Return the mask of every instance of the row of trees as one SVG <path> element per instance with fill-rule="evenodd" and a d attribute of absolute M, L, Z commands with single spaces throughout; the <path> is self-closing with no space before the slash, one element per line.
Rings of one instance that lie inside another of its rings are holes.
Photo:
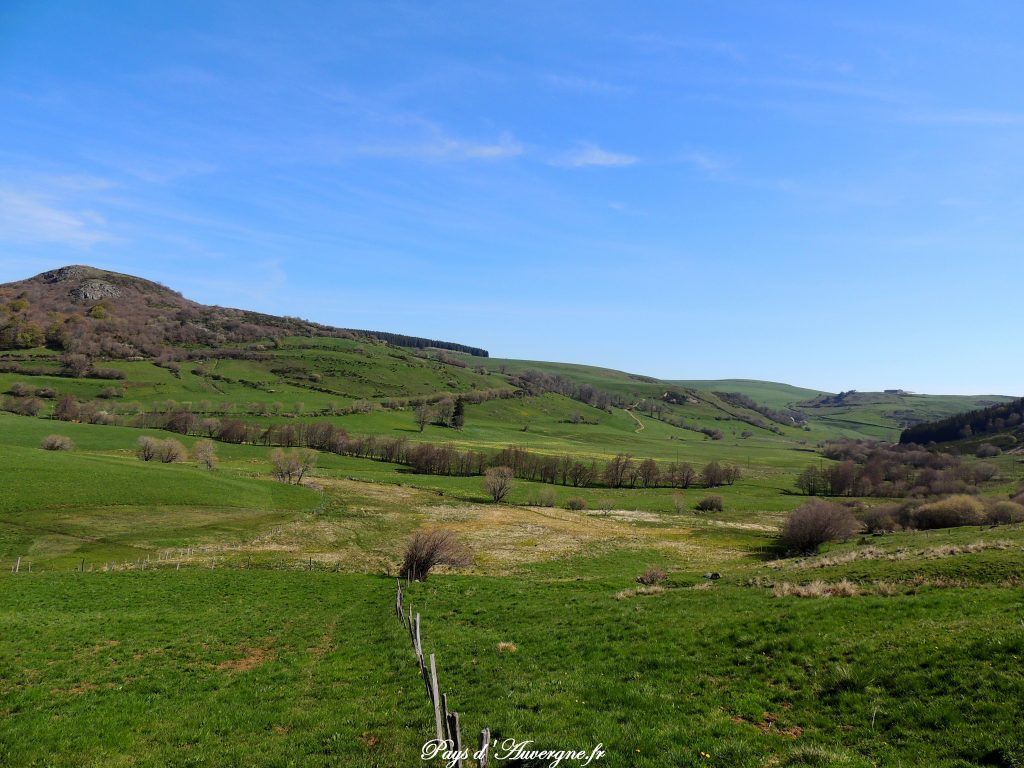
<path fill-rule="evenodd" d="M 622 408 L 628 407 L 629 402 L 620 395 L 601 390 L 589 384 L 577 382 L 565 376 L 551 374 L 535 369 L 528 369 L 509 376 L 510 383 L 533 396 L 550 392 L 562 395 L 602 410 L 606 410 L 612 406 Z"/>
<path fill-rule="evenodd" d="M 459 450 L 450 445 L 411 442 L 407 438 L 352 434 L 330 423 L 295 421 L 267 426 L 252 424 L 239 419 L 196 419 L 192 413 L 147 413 L 136 419 L 133 426 L 165 429 L 183 434 L 193 434 L 230 443 L 289 447 L 303 447 L 409 466 L 415 473 L 458 476 L 479 476 L 492 467 L 509 467 L 515 478 L 574 487 L 601 486 L 619 488 L 675 487 L 684 489 L 699 485 L 710 488 L 734 484 L 742 475 L 740 468 L 733 464 L 711 461 L 699 469 L 688 462 L 659 463 L 652 459 L 638 460 L 627 454 L 618 454 L 604 464 L 570 455 L 554 456 L 537 453 L 521 446 L 510 446 L 499 451 Z"/>

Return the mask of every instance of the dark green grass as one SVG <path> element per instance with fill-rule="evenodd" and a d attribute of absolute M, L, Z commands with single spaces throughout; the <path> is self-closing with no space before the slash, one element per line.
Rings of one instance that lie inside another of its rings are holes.
<path fill-rule="evenodd" d="M 776 599 L 765 589 L 726 582 L 707 590 L 687 589 L 700 575 L 678 572 L 662 594 L 614 599 L 650 557 L 592 559 L 577 570 L 569 560 L 556 576 L 544 567 L 526 579 L 439 576 L 409 589 L 409 603 L 422 614 L 425 650 L 438 656 L 440 680 L 452 707 L 461 712 L 467 741 L 485 724 L 500 738 L 531 739 L 538 748 L 588 748 L 603 742 L 606 766 L 917 765 L 1010 765 L 1021 756 L 1018 725 L 1024 703 L 1022 597 L 1016 589 L 932 589 L 913 595 L 822 600 Z M 418 764 L 419 745 L 432 731 L 432 718 L 407 638 L 392 615 L 393 580 L 324 573 L 201 570 L 110 574 L 4 576 L 0 593 L 1 762 L 6 765 L 282 765 L 397 766 Z M 515 652 L 498 651 L 498 642 L 516 643 Z"/>

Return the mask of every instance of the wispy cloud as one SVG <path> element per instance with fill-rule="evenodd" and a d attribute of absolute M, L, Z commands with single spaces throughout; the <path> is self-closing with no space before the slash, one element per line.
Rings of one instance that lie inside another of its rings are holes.
<path fill-rule="evenodd" d="M 0 186 L 0 242 L 19 245 L 29 245 L 46 243 L 77 247 L 88 247 L 101 242 L 109 242 L 115 239 L 108 229 L 104 217 L 95 211 L 87 209 L 75 210 L 49 195 L 7 186 Z"/>
<path fill-rule="evenodd" d="M 698 150 L 684 152 L 677 157 L 678 161 L 685 163 L 711 176 L 716 176 L 727 170 L 731 165 L 730 161 L 720 156 L 710 152 Z"/>
<path fill-rule="evenodd" d="M 738 44 L 725 40 L 686 38 L 671 38 L 655 33 L 646 33 L 629 37 L 631 42 L 645 49 L 659 52 L 673 50 L 680 50 L 719 57 L 728 59 L 738 63 L 744 63 L 747 59 L 746 54 Z"/>
<path fill-rule="evenodd" d="M 902 114 L 902 119 L 907 122 L 942 125 L 984 126 L 1017 126 L 1024 125 L 1024 112 L 1009 112 L 980 109 L 949 109 L 951 110 L 917 111 Z"/>
<path fill-rule="evenodd" d="M 406 143 L 370 144 L 362 144 L 357 147 L 357 154 L 376 157 L 396 157 L 431 162 L 470 160 L 496 160 L 516 157 L 523 154 L 526 148 L 510 134 L 504 132 L 494 141 L 475 141 L 456 138 L 441 133 L 425 140 Z"/>
<path fill-rule="evenodd" d="M 552 73 L 547 73 L 543 78 L 548 85 L 558 89 L 595 94 L 618 94 L 625 93 L 627 89 L 621 86 L 601 80 L 571 75 L 564 75 Z"/>
<path fill-rule="evenodd" d="M 615 152 L 604 149 L 594 143 L 582 143 L 575 149 L 556 157 L 551 161 L 552 165 L 570 168 L 597 167 L 624 167 L 636 164 L 639 159 L 635 156 L 619 152 Z"/>

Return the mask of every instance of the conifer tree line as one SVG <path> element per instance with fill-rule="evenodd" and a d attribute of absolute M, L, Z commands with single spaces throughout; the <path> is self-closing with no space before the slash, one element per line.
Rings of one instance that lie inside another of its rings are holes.
<path fill-rule="evenodd" d="M 1024 398 L 999 404 L 945 418 L 941 420 L 915 425 L 904 430 L 899 440 L 903 444 L 926 444 L 932 442 L 946 442 L 999 432 L 1021 426 L 1024 422 Z"/>

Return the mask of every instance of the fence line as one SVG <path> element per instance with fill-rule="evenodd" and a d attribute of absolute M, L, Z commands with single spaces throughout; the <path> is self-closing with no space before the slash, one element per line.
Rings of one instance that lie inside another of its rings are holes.
<path fill-rule="evenodd" d="M 429 664 L 423 654 L 420 613 L 416 613 L 414 619 L 411 609 L 407 610 L 404 601 L 404 591 L 398 579 L 395 603 L 396 616 L 409 633 L 421 677 L 424 682 L 428 698 L 434 709 L 436 740 L 445 743 L 456 755 L 453 764 L 458 768 L 463 768 L 464 764 L 459 753 L 464 749 L 462 740 L 459 713 L 449 709 L 447 694 L 440 691 L 435 654 L 429 654 Z M 487 768 L 490 743 L 490 729 L 485 727 L 481 731 L 479 737 L 479 745 L 475 760 L 476 768 Z"/>

